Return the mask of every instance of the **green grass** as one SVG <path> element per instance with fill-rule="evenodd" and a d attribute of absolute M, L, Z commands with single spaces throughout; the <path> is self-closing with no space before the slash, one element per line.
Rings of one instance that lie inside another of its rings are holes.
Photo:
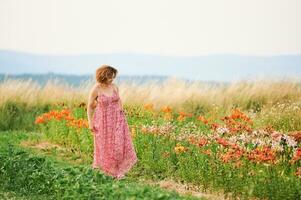
<path fill-rule="evenodd" d="M 46 196 L 46 199 L 198 199 L 193 197 L 187 196 L 183 197 L 175 192 L 171 192 L 165 191 L 157 186 L 153 187 L 138 183 L 125 179 L 118 181 L 96 170 L 92 170 L 90 166 L 82 165 L 71 165 L 65 162 L 56 161 L 54 157 L 50 158 L 44 155 L 36 155 L 33 151 L 24 149 L 18 146 L 18 143 L 29 138 L 27 134 L 23 132 L 8 132 L 0 132 L 0 180 L 1 194 L 16 194 L 13 196 L 19 196 L 25 199 L 29 199 L 34 196 L 39 197 L 38 199 L 42 199 Z"/>

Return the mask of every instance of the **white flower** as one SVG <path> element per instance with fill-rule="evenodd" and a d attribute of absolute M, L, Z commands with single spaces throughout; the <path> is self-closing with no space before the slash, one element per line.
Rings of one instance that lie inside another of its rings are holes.
<path fill-rule="evenodd" d="M 216 130 L 216 132 L 220 134 L 229 133 L 230 132 L 228 128 L 226 127 L 218 127 Z"/>

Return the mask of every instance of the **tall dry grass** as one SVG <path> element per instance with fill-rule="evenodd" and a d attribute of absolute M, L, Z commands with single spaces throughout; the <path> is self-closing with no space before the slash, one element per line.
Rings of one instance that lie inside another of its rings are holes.
<path fill-rule="evenodd" d="M 162 106 L 168 105 L 177 109 L 187 109 L 191 111 L 195 109 L 203 109 L 204 112 L 217 107 L 227 110 L 235 106 L 241 107 L 245 109 L 249 109 L 272 105 L 280 102 L 291 101 L 295 102 L 301 100 L 301 86 L 297 81 L 289 80 L 284 81 L 270 80 L 242 81 L 238 82 L 234 82 L 228 85 L 222 85 L 216 86 L 204 83 L 196 82 L 188 83 L 182 80 L 175 78 L 170 78 L 161 84 L 154 82 L 147 84 L 139 85 L 132 82 L 125 82 L 118 84 L 120 92 L 120 96 L 124 104 L 135 104 L 142 105 L 146 103 L 153 103 L 156 109 Z M 64 102 L 68 105 L 88 101 L 88 94 L 94 83 L 94 80 L 90 80 L 84 83 L 79 87 L 75 88 L 57 80 L 49 80 L 44 87 L 31 80 L 21 80 L 8 79 L 0 83 L 0 106 L 9 101 L 23 102 L 32 106 L 43 104 L 52 104 Z"/>

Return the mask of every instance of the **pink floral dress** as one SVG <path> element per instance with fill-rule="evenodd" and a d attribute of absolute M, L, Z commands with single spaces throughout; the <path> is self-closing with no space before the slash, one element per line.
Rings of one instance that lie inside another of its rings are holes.
<path fill-rule="evenodd" d="M 136 154 L 132 141 L 128 124 L 125 115 L 118 102 L 120 98 L 117 91 L 113 90 L 113 96 L 107 96 L 98 92 L 97 105 L 94 114 L 93 118 L 94 140 L 94 157 L 92 167 L 95 168 L 100 168 L 105 174 L 113 177 L 119 180 L 125 175 L 138 160 Z"/>

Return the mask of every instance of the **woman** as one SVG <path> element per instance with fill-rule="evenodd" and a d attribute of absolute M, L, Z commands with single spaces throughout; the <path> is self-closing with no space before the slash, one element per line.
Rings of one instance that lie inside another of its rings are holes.
<path fill-rule="evenodd" d="M 89 128 L 90 129 L 94 139 L 94 157 L 92 167 L 95 168 L 99 168 L 106 174 L 119 180 L 124 177 L 124 176 L 138 160 L 136 154 L 131 138 L 128 124 L 123 110 L 118 87 L 112 83 L 118 72 L 116 69 L 108 65 L 103 65 L 96 70 L 96 80 L 97 82 L 90 91 L 87 109 Z M 93 117 L 92 116 L 92 111 L 95 110 Z M 95 103 L 96 100 L 96 107 Z"/>

